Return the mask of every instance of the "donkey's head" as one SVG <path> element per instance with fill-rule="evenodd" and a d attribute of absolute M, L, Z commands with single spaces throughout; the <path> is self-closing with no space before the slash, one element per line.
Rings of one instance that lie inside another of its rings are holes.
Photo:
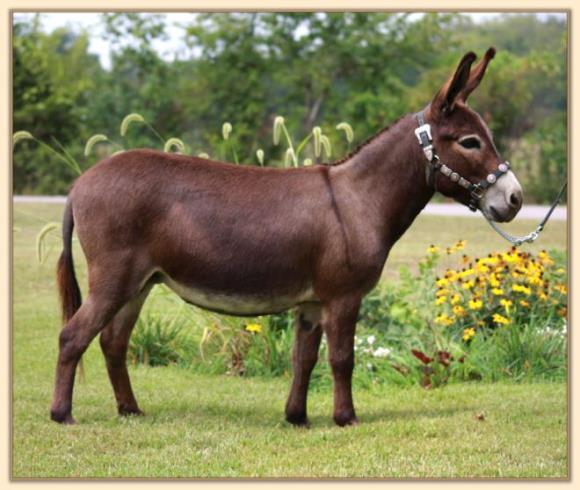
<path fill-rule="evenodd" d="M 517 179 L 507 164 L 500 156 L 494 144 L 491 133 L 481 116 L 467 106 L 466 100 L 482 80 L 489 62 L 495 56 L 495 50 L 491 47 L 480 62 L 471 70 L 471 66 L 477 57 L 472 51 L 463 57 L 453 75 L 439 91 L 425 111 L 425 120 L 430 123 L 433 142 L 433 148 L 436 152 L 433 163 L 435 168 L 442 164 L 432 177 L 436 189 L 445 195 L 470 206 L 473 210 L 477 206 L 490 219 L 498 222 L 511 221 L 522 207 L 522 189 Z"/>

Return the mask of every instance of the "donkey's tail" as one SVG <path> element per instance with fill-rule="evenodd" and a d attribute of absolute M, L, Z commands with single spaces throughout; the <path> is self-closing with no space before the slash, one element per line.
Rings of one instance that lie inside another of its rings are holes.
<path fill-rule="evenodd" d="M 62 227 L 63 245 L 63 250 L 59 259 L 57 267 L 57 280 L 61 303 L 63 322 L 68 322 L 80 307 L 82 302 L 81 294 L 74 268 L 72 252 L 72 234 L 74 226 L 74 221 L 72 209 L 72 200 L 68 198 L 64 214 Z"/>

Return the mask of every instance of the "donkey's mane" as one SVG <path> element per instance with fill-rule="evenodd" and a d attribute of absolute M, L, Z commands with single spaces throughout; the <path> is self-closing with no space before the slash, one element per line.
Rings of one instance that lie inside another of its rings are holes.
<path fill-rule="evenodd" d="M 395 120 L 385 127 L 373 135 L 368 138 L 357 146 L 357 147 L 341 158 L 333 162 L 325 164 L 330 166 L 334 166 L 342 164 L 357 154 L 363 149 L 383 134 L 387 132 L 404 118 L 407 116 L 405 115 Z"/>

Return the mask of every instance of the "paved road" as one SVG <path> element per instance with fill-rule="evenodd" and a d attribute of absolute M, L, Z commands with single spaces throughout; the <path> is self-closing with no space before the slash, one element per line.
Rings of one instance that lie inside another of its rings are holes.
<path fill-rule="evenodd" d="M 473 213 L 464 206 L 454 203 L 429 203 L 426 207 L 423 213 L 432 215 L 449 216 L 474 217 L 479 217 L 479 213 Z M 12 200 L 16 203 L 51 203 L 64 204 L 66 200 L 66 196 L 14 196 Z M 544 217 L 548 209 L 548 206 L 538 205 L 524 205 L 517 217 L 521 219 L 540 219 Z M 550 218 L 553 220 L 567 220 L 567 206 L 558 206 Z"/>

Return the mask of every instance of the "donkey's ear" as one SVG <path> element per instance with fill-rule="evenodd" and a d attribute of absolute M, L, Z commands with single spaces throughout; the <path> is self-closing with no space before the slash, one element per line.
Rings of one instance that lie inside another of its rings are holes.
<path fill-rule="evenodd" d="M 494 58 L 496 51 L 494 47 L 490 47 L 485 54 L 483 58 L 474 68 L 471 72 L 469 79 L 466 85 L 459 95 L 459 98 L 464 101 L 468 98 L 471 93 L 477 88 L 481 81 L 486 71 L 488 65 L 490 61 Z"/>
<path fill-rule="evenodd" d="M 445 84 L 436 95 L 432 102 L 432 107 L 436 112 L 443 113 L 450 112 L 454 106 L 458 96 L 465 87 L 470 78 L 470 70 L 472 63 L 476 60 L 476 55 L 472 52 L 468 52 L 461 60 L 453 76 Z"/>

